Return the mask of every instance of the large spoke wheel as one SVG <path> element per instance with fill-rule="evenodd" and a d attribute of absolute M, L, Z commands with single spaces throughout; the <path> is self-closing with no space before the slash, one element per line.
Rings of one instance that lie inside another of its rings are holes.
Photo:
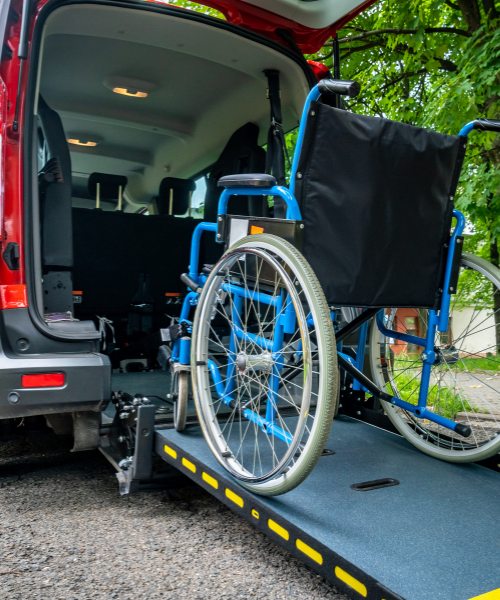
<path fill-rule="evenodd" d="M 203 288 L 193 325 L 192 344 L 192 377 L 195 402 L 203 433 L 217 460 L 245 487 L 263 495 L 283 494 L 300 484 L 312 470 L 323 450 L 332 422 L 337 400 L 338 373 L 334 332 L 327 304 L 318 281 L 305 259 L 292 245 L 280 238 L 264 234 L 250 236 L 237 242 L 213 268 Z"/>
<path fill-rule="evenodd" d="M 465 462 L 482 460 L 500 452 L 500 270 L 483 259 L 464 252 L 457 291 L 452 299 L 448 332 L 436 334 L 435 345 L 437 357 L 432 369 L 426 408 L 438 414 L 470 427 L 472 435 L 465 437 L 424 419 L 419 419 L 409 412 L 383 401 L 385 412 L 402 435 L 421 450 L 435 457 L 452 462 Z M 423 349 L 383 336 L 374 321 L 370 337 L 370 353 L 373 371 L 379 386 L 390 394 L 417 405 L 422 367 L 420 355 Z M 385 309 L 384 314 L 386 326 L 393 330 L 423 337 L 427 334 L 428 311 L 421 309 Z"/>

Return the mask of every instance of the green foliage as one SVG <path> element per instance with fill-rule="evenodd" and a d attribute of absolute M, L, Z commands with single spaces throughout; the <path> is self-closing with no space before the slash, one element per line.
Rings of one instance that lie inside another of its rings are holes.
<path fill-rule="evenodd" d="M 453 420 L 458 412 L 478 412 L 478 407 L 472 407 L 461 389 L 455 383 L 454 377 L 448 377 L 437 368 L 433 373 L 427 399 L 427 406 L 437 414 Z M 387 383 L 387 391 L 393 395 L 398 395 L 403 400 L 414 405 L 418 404 L 422 366 L 418 359 L 413 358 L 409 355 L 402 354 L 395 358 L 392 370 L 394 376 L 393 383 Z M 462 360 L 453 367 L 454 372 L 466 370 Z"/>
<path fill-rule="evenodd" d="M 184 8 L 198 12 L 221 19 L 225 19 L 224 15 L 219 11 L 215 9 L 210 8 L 199 3 L 188 0 L 166 0 L 165 3 L 170 5 Z"/>
<path fill-rule="evenodd" d="M 500 119 L 500 3 L 492 0 L 461 0 L 460 5 L 448 0 L 423 0 L 401 1 L 381 0 L 346 26 L 339 34 L 341 53 L 341 72 L 344 79 L 355 79 L 362 84 L 362 94 L 347 103 L 349 109 L 361 114 L 384 117 L 450 134 L 456 134 L 465 123 L 477 117 Z M 457 192 L 456 207 L 464 211 L 473 227 L 474 234 L 468 245 L 489 259 L 490 243 L 495 244 L 500 235 L 500 136 L 493 133 L 473 132 L 469 137 L 467 156 Z M 332 67 L 332 47 L 327 45 L 316 55 L 310 57 Z"/>

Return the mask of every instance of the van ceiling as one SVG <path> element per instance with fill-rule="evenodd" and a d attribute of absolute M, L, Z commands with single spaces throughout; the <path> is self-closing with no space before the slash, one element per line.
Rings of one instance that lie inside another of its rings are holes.
<path fill-rule="evenodd" d="M 190 19 L 135 9 L 86 4 L 61 7 L 48 17 L 44 30 L 39 86 L 40 92 L 48 104 L 61 115 L 66 136 L 99 141 L 96 147 L 70 146 L 73 175 L 83 177 L 95 171 L 128 176 L 127 199 L 134 204 L 147 204 L 158 191 L 159 183 L 166 175 L 187 178 L 206 168 L 215 161 L 233 132 L 249 121 L 260 125 L 260 143 L 265 144 L 269 120 L 269 103 L 266 97 L 267 82 L 263 69 L 279 69 L 281 76 L 284 129 L 289 130 L 296 126 L 309 88 L 304 72 L 296 62 L 275 50 L 226 30 Z M 114 77 L 142 80 L 155 87 L 145 99 L 115 94 L 104 84 Z"/>

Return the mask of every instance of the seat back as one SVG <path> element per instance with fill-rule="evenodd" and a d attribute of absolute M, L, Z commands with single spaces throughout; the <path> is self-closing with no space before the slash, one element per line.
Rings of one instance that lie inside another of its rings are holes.
<path fill-rule="evenodd" d="M 200 221 L 157 215 L 145 215 L 73 208 L 74 247 L 75 251 L 74 282 L 75 289 L 82 292 L 81 304 L 77 305 L 77 315 L 90 317 L 94 315 L 126 315 L 137 290 L 140 275 L 150 276 L 150 290 L 155 312 L 163 314 L 165 307 L 165 293 L 184 293 L 186 289 L 179 276 L 188 269 L 192 231 Z"/>
<path fill-rule="evenodd" d="M 252 123 L 247 123 L 232 135 L 218 159 L 211 169 L 207 184 L 204 220 L 210 222 L 215 222 L 217 217 L 217 208 L 222 189 L 216 185 L 220 178 L 227 175 L 246 173 L 264 173 L 266 165 L 266 151 L 258 145 L 259 127 Z M 241 215 L 248 215 L 265 217 L 269 216 L 269 212 L 266 198 L 258 196 L 234 196 L 229 199 L 228 214 Z"/>
<path fill-rule="evenodd" d="M 295 182 L 295 192 L 305 223 L 303 252 L 319 279 L 329 303 L 342 306 L 369 307 L 410 307 L 435 308 L 439 306 L 452 219 L 453 201 L 465 151 L 466 139 L 459 136 L 449 136 L 380 118 L 357 115 L 318 103 L 312 103 Z"/>
<path fill-rule="evenodd" d="M 41 230 L 41 251 L 43 276 L 44 306 L 44 313 L 68 312 L 73 310 L 73 293 L 71 277 L 71 271 L 73 263 L 72 216 L 72 175 L 70 154 L 61 120 L 58 114 L 48 106 L 40 95 L 38 105 L 38 113 L 48 151 L 48 159 L 57 158 L 59 165 L 61 177 L 61 181 L 50 184 L 41 196 L 40 208 Z"/>

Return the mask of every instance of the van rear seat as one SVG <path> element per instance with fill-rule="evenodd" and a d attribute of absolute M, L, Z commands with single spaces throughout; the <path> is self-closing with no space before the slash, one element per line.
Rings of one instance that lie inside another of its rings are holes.
<path fill-rule="evenodd" d="M 74 288 L 82 292 L 81 304 L 75 306 L 78 315 L 126 314 L 137 289 L 137 282 L 141 273 L 151 275 L 151 292 L 154 299 L 156 312 L 163 312 L 166 293 L 185 293 L 185 287 L 179 279 L 188 266 L 192 232 L 200 221 L 161 215 L 144 215 L 73 208 L 74 266 L 73 270 Z"/>

